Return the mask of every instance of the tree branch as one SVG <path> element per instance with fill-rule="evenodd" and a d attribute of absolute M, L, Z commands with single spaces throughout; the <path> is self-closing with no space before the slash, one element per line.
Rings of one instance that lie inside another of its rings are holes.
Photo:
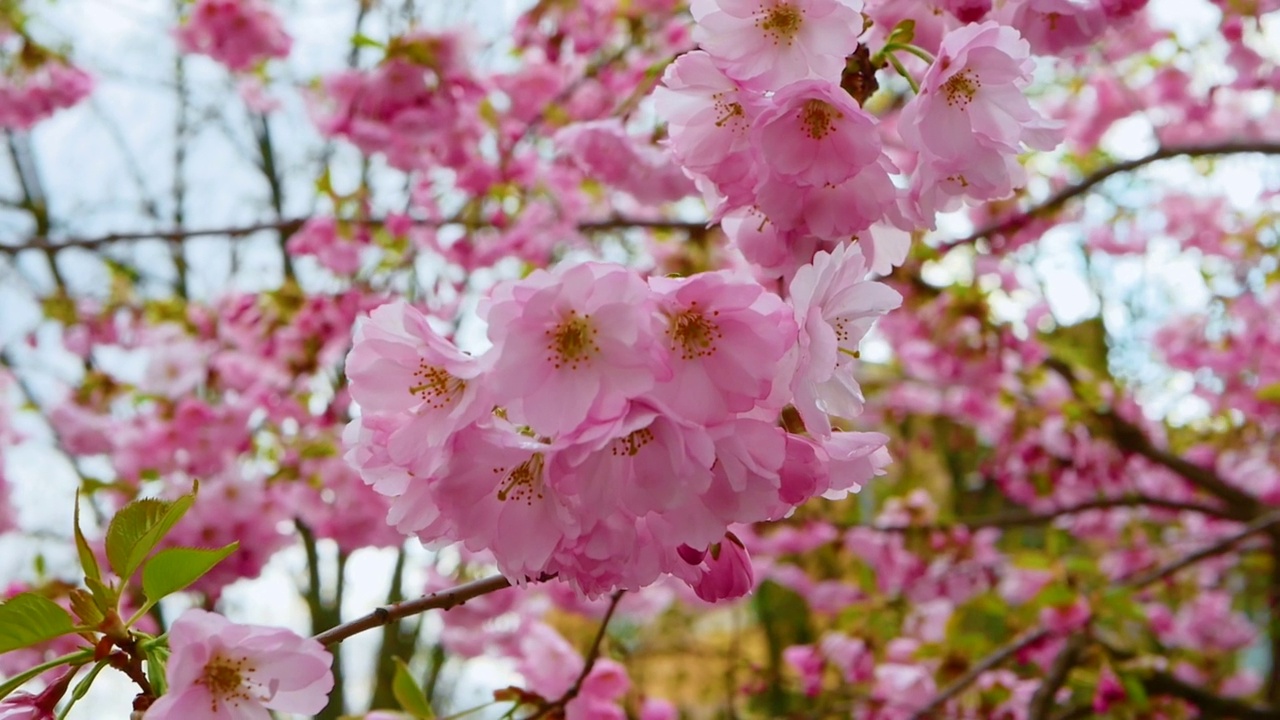
<path fill-rule="evenodd" d="M 1144 166 L 1163 160 L 1181 157 L 1189 158 L 1252 153 L 1280 155 L 1280 143 L 1259 141 L 1225 141 L 1200 145 L 1166 146 L 1137 159 L 1115 163 L 1096 170 L 1075 183 L 1067 186 L 1023 211 L 1014 214 L 983 227 L 968 236 L 940 244 L 939 250 L 946 251 L 959 246 L 971 244 L 979 240 L 1019 230 L 1033 220 L 1045 217 L 1060 209 L 1073 199 L 1089 192 L 1096 186 L 1115 175 L 1134 171 Z"/>
<path fill-rule="evenodd" d="M 1280 708 L 1261 706 L 1214 694 L 1202 688 L 1188 684 L 1171 674 L 1163 672 L 1154 672 L 1143 680 L 1144 687 L 1148 694 L 1175 697 L 1186 701 L 1199 709 L 1202 720 L 1208 720 L 1214 718 L 1230 718 L 1236 720 L 1274 720 L 1280 716 Z"/>
<path fill-rule="evenodd" d="M 325 646 L 333 646 L 354 635 L 411 616 L 433 609 L 448 610 L 472 599 L 510 586 L 511 582 L 501 575 L 496 575 L 422 597 L 381 607 L 362 617 L 342 624 L 316 635 L 315 639 Z M 550 578 L 544 577 L 537 580 L 542 581 Z"/>
<path fill-rule="evenodd" d="M 574 682 L 560 698 L 540 708 L 534 715 L 530 716 L 527 720 L 534 720 L 545 717 L 562 717 L 565 708 L 569 702 L 576 698 L 581 691 L 583 684 L 594 668 L 601 652 L 602 644 L 612 617 L 625 591 L 620 590 L 611 595 L 610 603 L 585 659 L 583 668 Z"/>
<path fill-rule="evenodd" d="M 1274 511 L 1255 520 L 1236 532 L 1223 538 L 1197 551 L 1146 572 L 1134 574 L 1117 582 L 1117 586 L 1127 588 L 1141 588 L 1164 579 L 1193 564 L 1229 551 L 1237 544 L 1253 535 L 1267 530 L 1280 524 L 1280 511 Z"/>
<path fill-rule="evenodd" d="M 996 668 L 1020 652 L 1049 636 L 1049 629 L 1042 628 L 1022 634 L 985 657 L 945 688 L 939 692 L 927 703 L 918 709 L 910 716 L 910 720 L 930 720 L 936 716 L 935 712 L 949 701 L 961 693 L 984 673 Z"/>
<path fill-rule="evenodd" d="M 260 232 L 275 232 L 289 234 L 297 231 L 309 218 L 291 218 L 243 225 L 200 229 L 174 228 L 159 230 L 113 233 L 89 237 L 54 238 L 41 234 L 26 239 L 17 244 L 0 244 L 0 254 L 12 255 L 27 250 L 56 251 L 69 248 L 91 249 L 122 242 L 157 240 L 170 243 L 179 243 L 192 238 L 212 237 L 241 238 Z M 578 223 L 577 229 L 585 234 L 630 229 L 646 229 L 690 232 L 706 230 L 706 222 L 693 222 L 670 220 L 652 220 L 619 217 L 603 220 Z M 456 219 L 446 219 L 441 221 L 417 220 L 413 223 L 420 227 L 475 226 L 475 223 Z M 379 227 L 385 224 L 385 219 L 374 218 L 365 220 L 340 220 L 344 222 Z"/>
<path fill-rule="evenodd" d="M 910 525 L 868 526 L 873 529 L 886 532 L 911 532 L 944 531 L 960 527 L 972 529 L 991 527 L 1004 528 L 1031 526 L 1048 523 L 1060 518 L 1093 510 L 1132 507 L 1149 507 L 1167 510 L 1193 512 L 1225 519 L 1238 519 L 1222 509 L 1197 503 L 1182 502 L 1147 496 L 1138 495 L 1113 498 L 1102 498 L 1052 510 L 1039 512 L 1020 510 L 990 515 L 985 517 L 961 518 L 953 522 Z"/>
<path fill-rule="evenodd" d="M 962 692 L 983 674 L 999 666 L 1024 649 L 1049 636 L 1051 632 L 1045 627 L 1022 634 L 979 661 L 964 674 L 937 694 L 911 716 L 911 720 L 925 720 L 934 717 L 933 713 Z M 1246 538 L 1280 524 L 1280 511 L 1275 511 L 1250 523 L 1239 531 L 1217 541 L 1208 546 L 1148 572 L 1134 575 L 1115 583 L 1115 587 L 1138 589 L 1159 581 L 1195 563 L 1227 551 Z M 1046 682 L 1053 677 L 1052 672 Z"/>
<path fill-rule="evenodd" d="M 1071 636 L 1052 664 L 1047 675 L 1035 691 L 1029 703 L 1027 720 L 1049 720 L 1050 713 L 1055 707 L 1055 696 L 1065 683 L 1072 669 L 1077 662 L 1085 645 L 1086 635 L 1079 633 Z"/>
<path fill-rule="evenodd" d="M 1225 516 L 1241 521 L 1256 518 L 1266 509 L 1256 497 L 1228 482 L 1213 470 L 1194 463 L 1165 449 L 1156 446 L 1143 429 L 1108 408 L 1093 413 L 1116 447 L 1123 452 L 1139 455 L 1177 474 L 1193 485 L 1225 502 L 1230 507 Z M 1079 389 L 1080 380 L 1070 366 L 1059 360 L 1050 358 L 1045 361 L 1044 366 L 1060 375 L 1068 384 L 1077 398 L 1085 399 Z"/>

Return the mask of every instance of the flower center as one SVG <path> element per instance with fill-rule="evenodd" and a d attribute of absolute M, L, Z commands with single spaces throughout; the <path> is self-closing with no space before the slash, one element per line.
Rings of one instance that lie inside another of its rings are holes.
<path fill-rule="evenodd" d="M 834 131 L 834 120 L 844 117 L 838 109 L 826 102 L 818 99 L 809 99 L 800 108 L 800 120 L 810 138 L 814 140 L 821 140 Z"/>
<path fill-rule="evenodd" d="M 246 688 L 245 675 L 255 670 L 246 659 L 231 659 L 221 655 L 216 655 L 205 665 L 204 674 L 197 682 L 206 685 L 212 698 L 211 710 L 216 713 L 219 701 L 237 705 L 242 701 L 252 699 Z"/>
<path fill-rule="evenodd" d="M 578 316 L 576 310 L 570 310 L 567 316 L 553 329 L 546 332 L 548 343 L 546 348 L 549 352 L 548 359 L 557 370 L 565 367 L 574 370 L 583 365 L 599 350 L 594 338 L 599 332 L 590 321 L 590 316 Z"/>
<path fill-rule="evenodd" d="M 782 41 L 789 45 L 800 30 L 803 22 L 803 13 L 787 2 L 782 2 L 769 9 L 764 16 L 756 21 L 757 26 L 768 35 L 772 36 L 775 45 Z"/>
<path fill-rule="evenodd" d="M 715 93 L 712 97 L 717 116 L 716 127 L 728 127 L 731 131 L 744 132 L 748 125 L 745 110 L 739 102 L 729 102 L 724 99 L 725 92 Z"/>
<path fill-rule="evenodd" d="M 505 478 L 497 493 L 498 499 L 504 502 L 508 500 L 523 501 L 528 505 L 532 505 L 535 499 L 541 500 L 543 496 L 542 487 L 542 475 L 544 464 L 544 459 L 542 453 L 535 453 L 527 460 L 508 472 L 506 468 L 494 468 L 493 473 L 498 474 L 505 474 Z"/>
<path fill-rule="evenodd" d="M 980 79 L 969 70 L 964 70 L 951 76 L 941 87 L 949 106 L 956 107 L 963 109 L 973 100 L 982 84 Z"/>
<path fill-rule="evenodd" d="M 668 332 L 671 342 L 672 351 L 680 351 L 682 359 L 689 360 L 708 357 L 714 354 L 717 340 L 723 337 L 718 324 L 704 315 L 697 307 L 697 302 L 693 302 L 688 309 L 670 317 Z M 717 310 L 713 315 L 719 315 Z"/>
<path fill-rule="evenodd" d="M 466 381 L 456 378 L 442 368 L 430 365 L 425 361 L 421 361 L 419 368 L 413 375 L 416 384 L 409 387 L 410 394 L 417 396 L 434 409 L 441 409 L 454 400 L 466 387 Z"/>
<path fill-rule="evenodd" d="M 610 454 L 617 456 L 624 455 L 630 457 L 636 456 L 641 449 L 654 440 L 654 434 L 650 428 L 644 428 L 633 432 L 623 438 L 614 439 Z"/>

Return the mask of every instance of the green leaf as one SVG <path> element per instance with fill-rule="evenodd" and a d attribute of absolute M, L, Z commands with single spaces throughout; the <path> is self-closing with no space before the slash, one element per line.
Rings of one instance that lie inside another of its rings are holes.
<path fill-rule="evenodd" d="M 93 594 L 83 589 L 74 589 L 69 595 L 73 612 L 83 625 L 98 627 L 105 619 L 106 608 L 100 608 Z"/>
<path fill-rule="evenodd" d="M 145 564 L 142 573 L 142 581 L 143 591 L 148 603 L 153 605 L 162 598 L 185 588 L 206 574 L 215 566 L 238 548 L 238 542 L 234 542 L 224 547 L 217 549 L 171 548 L 160 551 Z"/>
<path fill-rule="evenodd" d="M 106 550 L 109 562 L 119 577 L 127 583 L 134 573 L 150 553 L 193 504 L 195 496 L 194 492 L 171 502 L 154 499 L 135 500 L 123 507 L 113 518 L 108 528 L 106 538 Z"/>
<path fill-rule="evenodd" d="M 361 34 L 355 34 L 351 39 L 352 45 L 356 47 L 361 47 L 384 48 L 385 44 L 369 36 Z"/>
<path fill-rule="evenodd" d="M 66 718 L 70 712 L 71 708 L 85 696 L 100 672 L 110 664 L 109 660 L 105 659 L 98 662 L 91 668 L 89 672 L 73 689 L 68 702 L 63 707 L 57 716 L 59 720 Z"/>
<path fill-rule="evenodd" d="M 166 661 L 168 657 L 168 649 L 160 646 L 152 646 L 144 649 L 147 676 L 153 688 L 159 696 L 167 692 Z"/>
<path fill-rule="evenodd" d="M 71 616 L 60 606 L 46 597 L 29 592 L 17 595 L 0 605 L 0 653 L 28 647 L 74 632 L 75 625 Z"/>
<path fill-rule="evenodd" d="M 1150 706 L 1150 699 L 1141 680 L 1136 675 L 1125 673 L 1119 674 L 1119 679 L 1134 707 L 1140 711 L 1146 711 Z"/>
<path fill-rule="evenodd" d="M 1272 403 L 1280 403 L 1280 383 L 1273 383 L 1260 388 L 1256 392 L 1256 397 L 1260 400 Z"/>
<path fill-rule="evenodd" d="M 396 666 L 392 687 L 393 694 L 402 709 L 420 720 L 432 720 L 435 716 L 433 711 L 423 690 L 419 687 L 401 658 L 394 658 Z"/>
<path fill-rule="evenodd" d="M 913 19 L 905 19 L 897 24 L 891 31 L 886 41 L 886 44 L 909 44 L 914 40 L 915 22 Z"/>
<path fill-rule="evenodd" d="M 91 578 L 86 578 L 86 584 L 93 596 L 95 601 L 99 608 L 107 609 L 116 607 L 118 603 L 120 594 L 118 589 L 113 585 L 109 585 L 99 580 L 95 580 Z"/>
<path fill-rule="evenodd" d="M 74 513 L 74 526 L 75 540 L 80 563 L 86 579 L 101 581 L 101 573 L 97 560 L 82 531 L 80 523 L 79 498 L 79 491 L 77 491 Z"/>
<path fill-rule="evenodd" d="M 1071 325 L 1058 327 L 1052 331 L 1040 333 L 1039 338 L 1047 347 L 1051 356 L 1077 370 L 1083 369 L 1091 372 L 1095 378 L 1109 378 L 1109 351 L 1106 328 L 1101 316 L 1096 316 Z"/>

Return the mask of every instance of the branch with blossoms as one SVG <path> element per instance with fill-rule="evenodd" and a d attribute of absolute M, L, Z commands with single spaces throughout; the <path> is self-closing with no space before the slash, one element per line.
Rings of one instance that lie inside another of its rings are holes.
<path fill-rule="evenodd" d="M 242 239 L 261 232 L 277 232 L 289 235 L 306 225 L 310 218 L 293 218 L 284 220 L 211 228 L 173 228 L 165 230 L 112 233 L 90 237 L 70 237 L 60 238 L 41 236 L 26 238 L 16 243 L 0 243 L 0 254 L 15 254 L 28 250 L 56 251 L 67 249 L 95 249 L 119 243 L 143 241 L 159 241 L 169 243 L 181 243 L 189 239 L 204 238 Z M 707 223 L 675 220 L 617 217 L 600 220 L 579 222 L 576 227 L 582 233 L 600 233 L 634 229 L 687 232 L 701 232 L 708 228 Z M 439 228 L 452 227 L 481 228 L 472 221 L 457 218 L 440 220 L 409 218 L 369 218 L 338 221 L 359 226 L 373 228 L 401 224 L 411 227 Z"/>
<path fill-rule="evenodd" d="M 497 575 L 464 584 L 450 589 L 430 594 L 423 597 L 377 608 L 365 616 L 343 623 L 315 636 L 316 640 L 326 646 L 335 645 L 356 634 L 434 609 L 447 610 L 480 596 L 510 587 L 511 583 L 505 576 Z"/>
<path fill-rule="evenodd" d="M 1143 495 L 1114 498 L 1103 498 L 1043 511 L 1015 510 L 992 515 L 967 518 L 958 518 L 953 521 L 916 524 L 871 524 L 872 528 L 879 531 L 908 533 L 919 532 L 946 531 L 957 528 L 1012 528 L 1052 523 L 1056 520 L 1091 511 L 1119 508 L 1140 508 L 1147 507 L 1162 510 L 1197 513 L 1205 516 L 1227 519 L 1238 519 L 1236 515 L 1217 507 L 1200 503 L 1178 501 Z"/>
<path fill-rule="evenodd" d="M 962 675 L 935 695 L 912 714 L 911 720 L 926 720 L 988 672 L 1007 662 L 1030 647 L 1053 637 L 1054 633 L 1050 628 L 1040 628 L 1022 634 L 975 663 Z M 1280 512 L 1273 512 L 1202 548 L 1149 571 L 1116 581 L 1112 587 L 1138 590 L 1157 583 L 1190 566 L 1229 551 L 1246 539 L 1280 524 Z M 1061 662 L 1043 683 L 1060 685 L 1064 682 L 1071 665 L 1082 648 L 1069 645 L 1058 657 Z M 1052 696 L 1037 695 L 1032 703 L 1042 712 L 1051 706 Z"/>
<path fill-rule="evenodd" d="M 1212 469 L 1192 462 L 1166 449 L 1158 447 L 1141 427 L 1119 414 L 1111 406 L 1092 411 L 1097 424 L 1121 451 L 1143 457 L 1174 472 L 1193 485 L 1226 503 L 1234 519 L 1245 520 L 1256 518 L 1265 509 L 1259 499 L 1233 485 Z M 1069 364 L 1056 358 L 1047 358 L 1043 365 L 1063 378 L 1078 399 L 1087 400 L 1088 394 L 1082 391 L 1081 381 L 1076 372 Z"/>
<path fill-rule="evenodd" d="M 980 240 L 1018 231 L 1033 221 L 1047 219 L 1074 199 L 1088 193 L 1101 183 L 1116 175 L 1132 172 L 1148 165 L 1169 159 L 1209 157 L 1246 154 L 1280 155 L 1280 143 L 1256 140 L 1236 140 L 1194 145 L 1176 145 L 1164 146 L 1141 157 L 1126 161 L 1109 164 L 1091 172 L 1078 181 L 1070 184 L 1028 207 L 982 227 L 965 237 L 940 243 L 939 249 L 944 252 L 953 248 L 972 244 Z"/>

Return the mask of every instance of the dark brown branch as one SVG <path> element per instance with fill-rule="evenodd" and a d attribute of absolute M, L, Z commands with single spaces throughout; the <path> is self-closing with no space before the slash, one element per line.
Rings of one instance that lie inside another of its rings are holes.
<path fill-rule="evenodd" d="M 1201 719 L 1230 718 L 1234 720 L 1274 720 L 1280 716 L 1280 708 L 1261 706 L 1217 695 L 1199 687 L 1188 684 L 1169 673 L 1155 672 L 1144 679 L 1143 684 L 1147 694 L 1176 697 L 1198 707 Z"/>
<path fill-rule="evenodd" d="M 1108 409 L 1093 414 L 1103 430 L 1107 433 L 1117 448 L 1126 453 L 1139 455 L 1175 473 L 1193 485 L 1225 502 L 1229 507 L 1224 514 L 1230 518 L 1243 521 L 1258 517 L 1265 509 L 1257 498 L 1228 482 L 1213 470 L 1194 463 L 1165 449 L 1157 447 L 1142 428 Z M 1045 367 L 1059 374 L 1069 385 L 1077 397 L 1084 398 L 1079 389 L 1080 380 L 1070 366 L 1059 360 L 1051 358 L 1044 362 Z"/>
<path fill-rule="evenodd" d="M 1254 521 L 1235 533 L 1219 540 L 1204 548 L 1147 572 L 1131 576 L 1115 583 L 1116 587 L 1138 589 L 1159 581 L 1193 564 L 1228 551 L 1244 539 L 1280 524 L 1280 511 L 1275 511 Z M 1024 649 L 1048 637 L 1050 633 L 1048 629 L 1041 628 L 1023 634 L 980 660 L 963 675 L 935 695 L 930 701 L 911 716 L 911 720 L 924 720 L 934 717 L 934 712 L 962 692 L 984 673 L 996 668 Z"/>
<path fill-rule="evenodd" d="M 1261 510 L 1261 504 L 1257 498 L 1229 483 L 1212 470 L 1192 462 L 1165 449 L 1157 447 L 1139 427 L 1113 412 L 1108 412 L 1098 415 L 1107 425 L 1116 444 L 1121 450 L 1139 455 L 1174 472 L 1196 486 L 1236 507 L 1255 515 Z"/>
<path fill-rule="evenodd" d="M 1267 702 L 1273 705 L 1280 704 L 1280 620 L 1277 619 L 1280 612 L 1280 533 L 1273 529 L 1270 538 L 1270 573 L 1267 591 L 1269 620 L 1266 626 L 1270 650 L 1269 665 L 1264 690 L 1264 696 Z"/>
<path fill-rule="evenodd" d="M 1085 634 L 1077 634 L 1070 637 L 1055 659 L 1046 676 L 1033 694 L 1028 707 L 1028 720 L 1049 720 L 1051 711 L 1055 708 L 1055 696 L 1065 683 L 1072 669 L 1078 661 L 1085 644 L 1086 638 Z"/>
<path fill-rule="evenodd" d="M 0 254 L 14 254 L 27 250 L 55 251 L 69 248 L 94 249 L 121 242 L 156 240 L 171 243 L 180 243 L 191 238 L 222 237 L 233 239 L 242 238 L 261 232 L 276 232 L 288 234 L 295 232 L 306 222 L 307 218 L 288 219 L 225 227 L 198 229 L 175 228 L 160 230 L 113 233 L 91 237 L 53 238 L 41 235 L 29 238 L 18 244 L 0 244 Z M 647 229 L 691 232 L 705 230 L 707 223 L 669 220 L 650 220 L 630 218 L 612 218 L 605 220 L 579 223 L 578 230 L 585 233 L 607 232 L 629 229 Z M 421 227 L 475 226 L 460 220 L 448 219 L 440 221 L 418 220 L 414 224 Z M 376 227 L 386 223 L 383 219 L 348 221 Z"/>
<path fill-rule="evenodd" d="M 332 646 L 356 634 L 411 616 L 433 609 L 447 610 L 462 604 L 474 598 L 509 587 L 511 582 L 501 575 L 478 580 L 422 597 L 378 608 L 363 617 L 342 624 L 316 635 L 315 639 L 327 646 Z"/>
<path fill-rule="evenodd" d="M 958 519 L 954 522 L 908 525 L 870 526 L 874 529 L 887 532 L 913 532 L 944 531 L 956 528 L 1007 528 L 1039 525 L 1049 523 L 1059 518 L 1093 510 L 1132 507 L 1148 507 L 1166 510 L 1195 512 L 1213 517 L 1232 519 L 1236 517 L 1219 508 L 1197 503 L 1181 502 L 1146 496 L 1128 496 L 1116 498 L 1102 498 L 1048 511 L 1013 511 L 981 517 Z"/>
<path fill-rule="evenodd" d="M 939 692 L 927 703 L 912 714 L 909 720 L 930 720 L 936 717 L 935 712 L 949 701 L 965 690 L 984 673 L 996 668 L 1020 652 L 1049 636 L 1049 630 L 1042 628 L 1021 635 L 982 659 L 974 665 L 965 673 Z"/>
<path fill-rule="evenodd" d="M 1232 550 L 1237 544 L 1250 537 L 1280 524 L 1280 511 L 1274 511 L 1255 520 L 1233 534 L 1226 536 L 1199 550 L 1143 573 L 1137 573 L 1121 580 L 1116 584 L 1120 587 L 1139 588 L 1152 584 L 1168 577 L 1187 567 L 1204 560 Z"/>
<path fill-rule="evenodd" d="M 1207 144 L 1162 147 L 1145 156 L 1132 160 L 1115 163 L 1094 171 L 1075 183 L 1061 189 L 1044 200 L 1022 211 L 983 227 L 966 237 L 943 243 L 939 248 L 944 251 L 963 245 L 969 245 L 979 240 L 1015 231 L 1034 220 L 1046 217 L 1059 210 L 1072 200 L 1089 192 L 1096 186 L 1115 175 L 1131 172 L 1147 165 L 1163 160 L 1181 157 L 1189 158 L 1254 153 L 1280 155 L 1280 143 L 1257 141 L 1227 141 Z"/>

